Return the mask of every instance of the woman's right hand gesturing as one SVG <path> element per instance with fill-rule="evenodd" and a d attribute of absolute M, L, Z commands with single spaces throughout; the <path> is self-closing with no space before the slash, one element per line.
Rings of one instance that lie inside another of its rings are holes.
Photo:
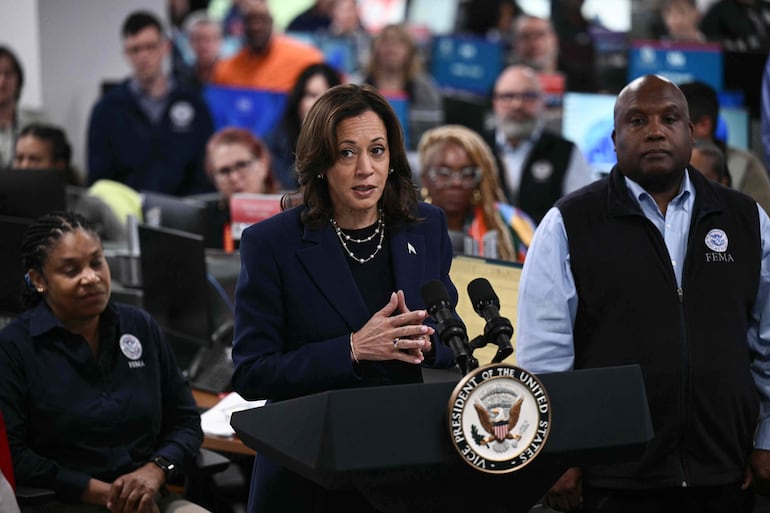
<path fill-rule="evenodd" d="M 355 360 L 400 360 L 408 363 L 421 364 L 424 359 L 423 353 L 429 351 L 431 347 L 430 337 L 434 332 L 433 328 L 422 323 L 428 315 L 425 310 L 410 311 L 406 305 L 403 291 L 399 290 L 391 295 L 389 302 L 368 321 L 359 331 L 352 333 L 351 338 L 351 357 Z M 397 311 L 401 311 L 396 315 L 392 315 Z"/>

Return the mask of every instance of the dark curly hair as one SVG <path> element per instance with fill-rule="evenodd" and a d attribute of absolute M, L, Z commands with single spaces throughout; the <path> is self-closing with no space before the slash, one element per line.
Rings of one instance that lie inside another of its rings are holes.
<path fill-rule="evenodd" d="M 13 69 L 17 76 L 18 86 L 15 97 L 17 101 L 20 99 L 24 83 L 24 72 L 21 63 L 16 55 L 8 46 L 0 45 L 0 57 L 5 57 L 10 61 Z"/>
<path fill-rule="evenodd" d="M 296 164 L 300 186 L 303 190 L 303 199 L 307 210 L 303 213 L 302 221 L 309 226 L 318 227 L 327 222 L 332 214 L 332 204 L 327 182 L 317 176 L 324 176 L 337 159 L 337 127 L 343 121 L 369 111 L 374 112 L 383 122 L 386 128 L 390 158 L 389 168 L 393 170 L 388 177 L 380 203 L 380 207 L 391 224 L 417 222 L 417 190 L 411 179 L 412 174 L 407 157 L 402 129 L 399 120 L 390 105 L 377 89 L 369 85 L 344 84 L 330 88 L 319 98 L 310 110 L 304 123 L 297 143 Z"/>
<path fill-rule="evenodd" d="M 80 229 L 89 233 L 97 240 L 101 241 L 100 237 L 93 225 L 83 216 L 72 211 L 62 212 L 57 211 L 46 214 L 36 219 L 26 230 L 22 238 L 21 245 L 22 264 L 25 271 L 34 270 L 42 275 L 43 268 L 54 245 L 64 234 L 74 232 Z M 42 300 L 42 296 L 26 283 L 22 299 L 25 306 L 30 307 L 36 305 Z"/>

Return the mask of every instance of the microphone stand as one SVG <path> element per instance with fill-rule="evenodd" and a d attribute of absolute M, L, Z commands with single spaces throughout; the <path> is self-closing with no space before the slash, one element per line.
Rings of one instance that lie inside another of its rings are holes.
<path fill-rule="evenodd" d="M 488 321 L 485 325 L 483 334 L 476 337 L 469 342 L 470 352 L 469 358 L 473 358 L 473 350 L 484 347 L 490 343 L 497 345 L 498 349 L 495 355 L 490 363 L 498 363 L 502 361 L 513 353 L 513 348 L 509 340 L 513 334 L 513 328 L 509 320 L 503 317 L 496 317 Z"/>

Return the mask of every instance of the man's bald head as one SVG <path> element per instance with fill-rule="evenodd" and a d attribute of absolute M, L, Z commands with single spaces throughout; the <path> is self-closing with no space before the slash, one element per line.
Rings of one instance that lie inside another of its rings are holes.
<path fill-rule="evenodd" d="M 668 79 L 655 75 L 647 75 L 630 82 L 618 95 L 614 110 L 614 129 L 612 135 L 620 172 L 641 185 L 650 193 L 674 190 L 681 181 L 685 168 L 689 164 L 693 142 L 693 127 L 690 121 L 687 101 L 680 89 Z"/>

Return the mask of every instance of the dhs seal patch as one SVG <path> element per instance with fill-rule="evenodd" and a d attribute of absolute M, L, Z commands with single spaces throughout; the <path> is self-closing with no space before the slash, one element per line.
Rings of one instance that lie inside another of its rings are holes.
<path fill-rule="evenodd" d="M 142 357 L 143 349 L 141 343 L 138 338 L 130 334 L 123 334 L 119 340 L 119 345 L 122 352 L 129 360 L 138 360 Z"/>
<path fill-rule="evenodd" d="M 545 389 L 537 377 L 518 367 L 506 364 L 493 364 L 478 368 L 465 376 L 455 388 L 450 399 L 448 416 L 450 436 L 455 447 L 464 461 L 476 469 L 487 473 L 500 474 L 516 471 L 535 459 L 544 446 L 550 432 L 551 422 L 551 405 Z"/>
<path fill-rule="evenodd" d="M 713 251 L 721 253 L 726 252 L 728 248 L 728 238 L 726 234 L 723 230 L 719 229 L 711 229 L 707 234 L 705 238 L 705 243 L 707 247 Z"/>

